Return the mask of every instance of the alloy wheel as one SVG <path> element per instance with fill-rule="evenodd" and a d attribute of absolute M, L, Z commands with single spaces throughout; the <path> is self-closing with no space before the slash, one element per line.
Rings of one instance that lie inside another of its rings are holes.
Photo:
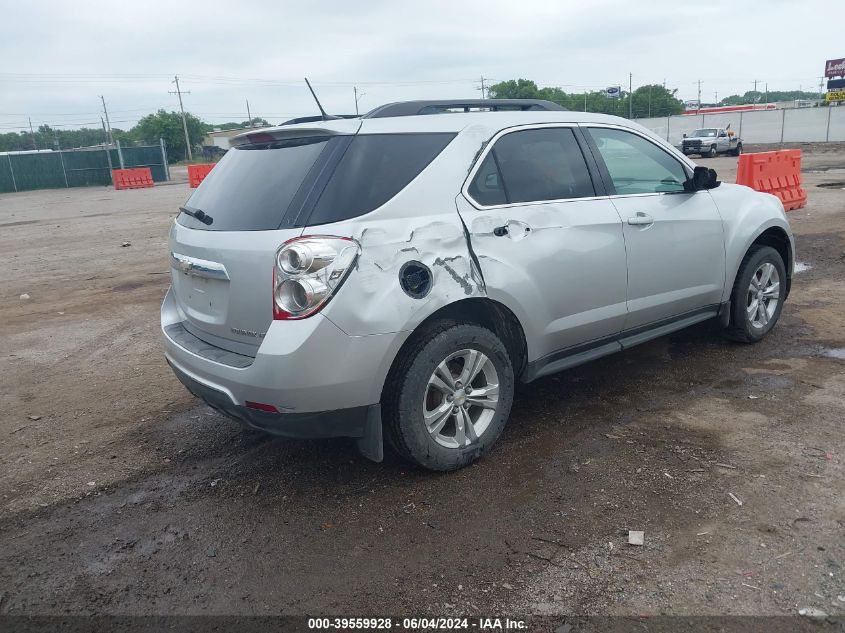
<path fill-rule="evenodd" d="M 499 376 L 491 359 L 479 350 L 463 349 L 448 355 L 435 369 L 428 381 L 424 397 L 423 412 L 425 426 L 434 441 L 447 448 L 461 448 L 475 442 L 487 429 L 496 413 L 499 397 Z"/>
<path fill-rule="evenodd" d="M 747 295 L 746 310 L 749 321 L 753 327 L 761 329 L 767 326 L 777 309 L 779 301 L 779 275 L 776 268 L 772 263 L 764 262 L 758 268 L 752 276 Z"/>

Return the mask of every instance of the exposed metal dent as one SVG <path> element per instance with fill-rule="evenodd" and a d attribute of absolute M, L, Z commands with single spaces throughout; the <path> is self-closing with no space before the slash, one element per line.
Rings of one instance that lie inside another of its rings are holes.
<path fill-rule="evenodd" d="M 470 266 L 470 271 L 466 274 L 462 276 L 458 274 L 456 270 L 447 262 L 462 259 L 458 257 L 452 257 L 450 258 L 437 258 L 434 263 L 435 267 L 441 267 L 448 272 L 455 282 L 459 284 L 463 288 L 466 295 L 469 296 L 473 294 L 472 273 L 472 266 Z"/>
<path fill-rule="evenodd" d="M 356 266 L 356 274 L 350 277 L 344 285 L 343 294 L 356 296 L 357 300 L 340 311 L 336 309 L 340 304 L 327 306 L 327 315 L 348 334 L 357 335 L 413 329 L 432 312 L 461 299 L 486 296 L 486 289 L 477 264 L 469 251 L 465 229 L 458 213 L 453 216 L 442 214 L 433 218 L 413 218 L 385 220 L 352 230 L 352 236 L 362 247 Z M 423 297 L 411 297 L 400 289 L 400 275 L 402 267 L 410 261 L 417 261 L 428 267 L 432 275 L 431 290 Z"/>

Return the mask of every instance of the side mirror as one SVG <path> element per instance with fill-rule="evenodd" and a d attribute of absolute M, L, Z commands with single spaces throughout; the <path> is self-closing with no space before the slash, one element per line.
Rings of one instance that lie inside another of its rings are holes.
<path fill-rule="evenodd" d="M 716 170 L 702 166 L 696 166 L 692 177 L 685 181 L 684 186 L 684 190 L 688 192 L 711 189 L 718 187 L 721 183 L 717 178 Z"/>
<path fill-rule="evenodd" d="M 687 134 L 685 133 L 683 133 L 683 138 L 687 138 Z"/>
<path fill-rule="evenodd" d="M 719 136 L 720 138 L 725 137 L 728 135 L 724 132 L 720 133 Z"/>
<path fill-rule="evenodd" d="M 498 175 L 495 173 L 491 173 L 486 175 L 485 180 L 485 186 L 488 188 L 494 189 L 499 187 Z"/>

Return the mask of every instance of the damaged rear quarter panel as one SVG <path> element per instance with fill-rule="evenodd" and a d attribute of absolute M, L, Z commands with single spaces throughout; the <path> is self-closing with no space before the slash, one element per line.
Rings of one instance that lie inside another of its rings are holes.
<path fill-rule="evenodd" d="M 339 223 L 309 228 L 305 232 L 348 236 L 357 240 L 362 249 L 355 268 L 323 313 L 348 335 L 358 336 L 411 331 L 435 311 L 453 302 L 472 297 L 486 296 L 483 281 L 471 258 L 463 225 L 454 203 L 470 165 L 482 142 L 493 133 L 487 128 L 479 126 L 461 132 L 420 175 L 385 205 L 366 215 Z M 431 269 L 433 280 L 431 291 L 424 298 L 412 298 L 401 289 L 399 275 L 401 267 L 409 261 L 419 261 Z"/>

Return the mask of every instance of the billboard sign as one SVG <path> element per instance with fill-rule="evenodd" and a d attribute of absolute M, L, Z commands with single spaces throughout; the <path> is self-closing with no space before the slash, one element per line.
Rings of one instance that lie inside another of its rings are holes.
<path fill-rule="evenodd" d="M 825 66 L 825 77 L 830 78 L 840 76 L 845 76 L 845 58 L 841 58 L 839 59 L 827 60 Z"/>
<path fill-rule="evenodd" d="M 826 93 L 825 98 L 826 102 L 832 102 L 845 101 L 845 90 L 838 91 L 830 91 Z"/>
<path fill-rule="evenodd" d="M 605 92 L 607 98 L 614 99 L 621 99 L 621 87 L 617 86 L 607 87 Z"/>

